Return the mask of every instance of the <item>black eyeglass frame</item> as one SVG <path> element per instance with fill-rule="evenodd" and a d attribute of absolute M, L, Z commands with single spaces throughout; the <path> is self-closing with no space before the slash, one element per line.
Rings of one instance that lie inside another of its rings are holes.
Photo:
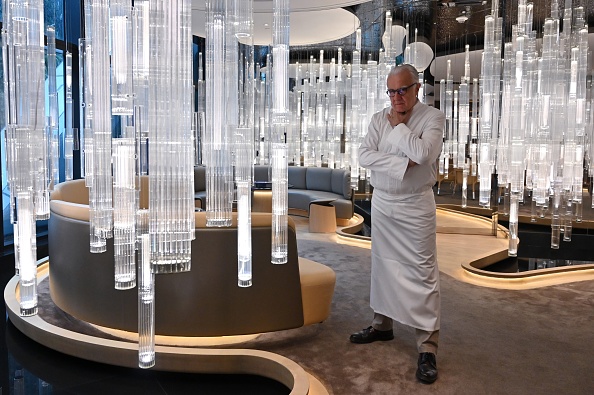
<path fill-rule="evenodd" d="M 410 85 L 405 87 L 404 87 L 396 89 L 388 89 L 386 92 L 386 94 L 390 97 L 392 97 L 396 95 L 397 94 L 401 96 L 404 96 L 411 87 L 417 84 L 417 82 L 415 82 Z"/>

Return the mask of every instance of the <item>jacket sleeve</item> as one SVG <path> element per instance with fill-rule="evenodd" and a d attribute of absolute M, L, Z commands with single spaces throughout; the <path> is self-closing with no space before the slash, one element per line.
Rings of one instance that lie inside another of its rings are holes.
<path fill-rule="evenodd" d="M 380 140 L 382 135 L 389 132 L 391 128 L 387 120 L 382 123 L 383 111 L 373 116 L 368 128 L 368 131 L 359 148 L 359 165 L 373 171 L 384 173 L 393 178 L 400 180 L 404 177 L 408 164 L 408 158 L 389 153 L 379 151 Z"/>
<path fill-rule="evenodd" d="M 427 120 L 420 135 L 414 133 L 404 124 L 397 125 L 392 132 L 387 136 L 388 140 L 393 146 L 397 147 L 403 152 L 414 162 L 418 164 L 430 164 L 434 162 L 438 159 L 442 149 L 443 141 L 443 131 L 445 124 L 445 115 L 439 111 L 434 111 L 430 114 L 431 118 Z"/>

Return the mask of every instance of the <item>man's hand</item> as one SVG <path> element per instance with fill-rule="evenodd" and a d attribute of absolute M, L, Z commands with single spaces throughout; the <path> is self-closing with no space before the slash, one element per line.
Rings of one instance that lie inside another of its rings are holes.
<path fill-rule="evenodd" d="M 406 124 L 410 118 L 411 112 L 410 110 L 405 112 L 397 112 L 392 108 L 388 114 L 387 113 L 387 118 L 392 128 L 393 128 L 399 124 L 402 123 Z"/>

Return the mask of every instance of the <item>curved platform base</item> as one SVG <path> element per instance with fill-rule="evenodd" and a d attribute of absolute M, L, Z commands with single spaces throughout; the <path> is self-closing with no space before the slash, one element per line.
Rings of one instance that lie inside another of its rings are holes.
<path fill-rule="evenodd" d="M 274 353 L 250 349 L 224 349 L 185 347 L 176 347 L 156 345 L 155 370 L 192 373 L 246 374 L 263 376 L 280 382 L 290 389 L 292 394 L 327 395 L 328 392 L 320 382 L 292 360 Z M 105 339 L 68 330 L 49 323 L 38 316 L 20 317 L 18 277 L 14 276 L 8 283 L 4 292 L 4 298 L 8 315 L 14 326 L 31 339 L 47 347 L 68 355 L 101 363 L 131 368 L 138 368 L 138 344 L 133 342 Z M 49 272 L 49 264 L 46 259 L 38 267 L 38 283 L 45 279 Z"/>
<path fill-rule="evenodd" d="M 577 266 L 567 266 L 512 273 L 502 273 L 483 270 L 487 266 L 508 259 L 508 230 L 494 220 L 492 210 L 474 208 L 462 209 L 453 205 L 437 205 L 437 248 L 439 267 L 442 272 L 467 283 L 489 287 L 507 289 L 528 289 L 564 283 L 594 279 L 594 265 L 584 264 Z M 347 226 L 338 228 L 336 233 L 341 238 L 350 242 L 361 241 L 370 246 L 371 238 L 355 234 L 362 228 L 363 218 L 356 213 Z"/>

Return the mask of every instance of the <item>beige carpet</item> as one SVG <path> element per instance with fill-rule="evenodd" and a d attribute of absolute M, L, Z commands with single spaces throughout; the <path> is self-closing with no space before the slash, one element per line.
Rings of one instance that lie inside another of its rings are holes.
<path fill-rule="evenodd" d="M 337 273 L 337 284 L 330 317 L 326 322 L 310 327 L 265 335 L 243 346 L 268 350 L 291 358 L 322 381 L 333 395 L 379 394 L 594 394 L 594 378 L 591 367 L 594 351 L 594 281 L 582 281 L 524 290 L 495 289 L 466 283 L 442 270 L 442 326 L 438 363 L 440 378 L 431 386 L 420 384 L 414 377 L 417 356 L 412 329 L 397 324 L 394 341 L 360 345 L 351 344 L 348 340 L 349 334 L 369 325 L 372 315 L 369 304 L 370 251 L 368 247 L 335 243 L 335 235 L 306 233 L 302 220 L 298 222 L 299 255 L 331 266 Z"/>

